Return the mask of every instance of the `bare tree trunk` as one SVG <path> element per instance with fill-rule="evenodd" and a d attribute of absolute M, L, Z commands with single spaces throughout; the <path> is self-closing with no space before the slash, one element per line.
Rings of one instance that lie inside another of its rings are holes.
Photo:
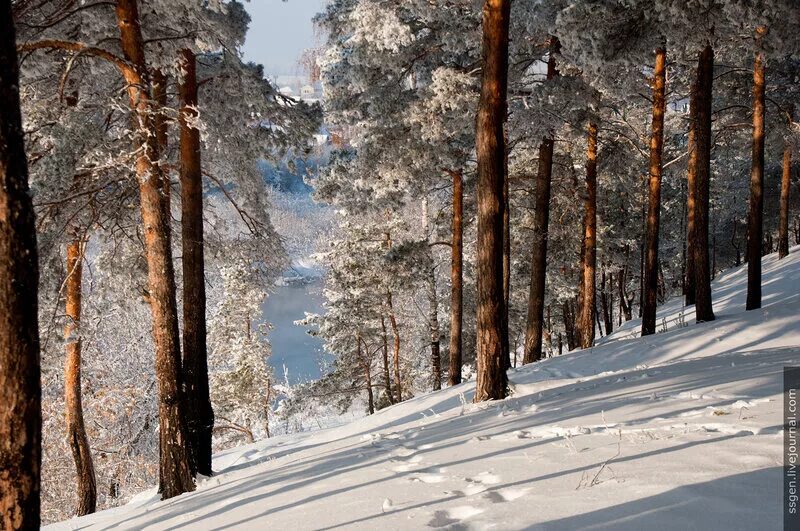
<path fill-rule="evenodd" d="M 510 0 L 486 0 L 483 9 L 483 61 L 481 94 L 478 109 L 476 140 L 478 183 L 478 215 L 477 264 L 478 286 L 477 323 L 477 365 L 476 402 L 505 398 L 507 390 L 507 378 L 504 345 L 508 344 L 506 337 L 508 332 L 503 326 L 504 304 L 502 289 L 503 285 L 503 169 L 505 148 L 503 126 L 507 111 L 507 88 Z"/>
<path fill-rule="evenodd" d="M 375 414 L 375 406 L 370 366 L 369 360 L 364 356 L 369 350 L 365 343 L 363 351 L 362 349 L 362 339 L 359 333 L 357 336 L 357 348 L 358 350 L 357 355 L 362 365 L 364 372 L 368 398 L 368 411 L 370 415 Z"/>
<path fill-rule="evenodd" d="M 185 49 L 181 51 L 180 64 L 183 75 L 179 87 L 181 101 L 180 122 L 181 193 L 182 261 L 184 289 L 183 306 L 183 363 L 186 398 L 186 416 L 193 472 L 208 476 L 212 475 L 212 439 L 214 416 L 210 398 L 207 357 L 206 304 L 204 261 L 203 203 L 200 132 L 190 125 L 197 116 L 198 92 L 195 55 L 191 50 Z"/>
<path fill-rule="evenodd" d="M 449 347 L 450 352 L 449 385 L 461 384 L 463 313 L 463 177 L 461 171 L 451 173 L 453 180 L 453 204 L 452 237 L 451 280 L 450 342 Z"/>
<path fill-rule="evenodd" d="M 75 514 L 81 516 L 96 512 L 96 477 L 89 443 L 84 424 L 81 393 L 81 357 L 82 343 L 80 327 L 82 296 L 82 266 L 85 244 L 81 236 L 76 236 L 67 248 L 66 312 L 67 322 L 64 331 L 66 351 L 64 379 L 65 405 L 65 418 L 67 430 L 67 440 L 71 448 L 76 467 L 77 477 L 77 502 Z"/>
<path fill-rule="evenodd" d="M 613 274 L 609 272 L 608 284 L 606 282 L 606 273 L 604 269 L 603 271 L 601 279 L 601 302 L 605 334 L 608 335 L 613 332 Z M 610 288 L 611 289 L 607 289 L 607 284 Z"/>
<path fill-rule="evenodd" d="M 441 370 L 440 339 L 441 335 L 438 314 L 438 301 L 436 285 L 435 262 L 431 253 L 431 263 L 426 279 L 429 310 L 428 319 L 431 353 L 432 385 L 432 389 L 436 391 L 441 389 Z M 423 202 L 423 224 L 425 233 L 430 243 L 430 235 L 428 199 L 424 197 Z"/>
<path fill-rule="evenodd" d="M 658 292 L 658 273 L 659 267 L 658 258 L 661 192 L 664 118 L 666 103 L 665 95 L 666 67 L 666 50 L 662 48 L 657 48 L 653 81 L 653 109 L 652 132 L 650 147 L 650 165 L 647 222 L 646 227 L 646 249 L 644 269 L 644 275 L 642 321 L 642 336 L 654 334 L 656 330 L 656 311 Z"/>
<path fill-rule="evenodd" d="M 125 58 L 133 67 L 124 70 L 131 107 L 134 113 L 135 146 L 139 152 L 135 165 L 140 194 L 141 211 L 145 237 L 145 252 L 148 264 L 149 294 L 153 324 L 153 334 L 156 347 L 156 377 L 159 384 L 160 491 L 164 500 L 195 489 L 190 469 L 183 395 L 175 282 L 168 220 L 161 194 L 161 182 L 157 166 L 152 162 L 159 159 L 151 115 L 152 107 L 149 97 L 147 71 L 136 0 L 118 0 L 116 10 L 122 48 Z"/>
<path fill-rule="evenodd" d="M 578 332 L 579 346 L 584 349 L 589 348 L 593 345 L 595 336 L 595 315 L 596 252 L 597 200 L 597 139 L 598 131 L 596 123 L 590 123 L 588 127 L 588 143 L 586 169 L 586 181 L 587 193 L 585 201 L 583 228 L 584 235 L 583 241 L 580 289 L 581 294 L 577 328 Z"/>
<path fill-rule="evenodd" d="M 713 313 L 709 251 L 709 194 L 711 171 L 712 126 L 712 114 L 714 51 L 708 44 L 700 54 L 698 59 L 696 109 L 693 116 L 695 135 L 695 200 L 694 230 L 690 235 L 690 239 L 694 240 L 693 253 L 696 298 L 695 307 L 697 322 L 713 321 L 715 317 Z"/>
<path fill-rule="evenodd" d="M 393 298 L 391 290 L 387 290 L 387 304 L 390 322 L 394 337 L 394 354 L 393 358 L 395 385 L 395 398 L 398 403 L 403 401 L 402 396 L 402 387 L 400 361 L 400 351 L 401 341 L 393 304 Z"/>
<path fill-rule="evenodd" d="M 381 319 L 381 324 L 382 332 L 381 336 L 382 342 L 382 351 L 383 371 L 385 391 L 390 404 L 394 404 L 395 402 L 392 391 L 391 385 L 388 350 L 388 338 L 385 318 L 382 314 Z"/>
<path fill-rule="evenodd" d="M 10 530 L 39 528 L 40 519 L 41 419 L 40 352 L 38 329 L 38 288 L 39 276 L 34 212 L 28 186 L 28 171 L 24 146 L 19 94 L 19 74 L 11 2 L 0 2 L 0 521 L 0 528 Z"/>
<path fill-rule="evenodd" d="M 440 347 L 440 331 L 438 317 L 438 305 L 436 293 L 436 287 L 435 270 L 432 266 L 428 276 L 429 320 L 429 329 L 431 345 L 431 360 L 432 370 L 433 390 L 441 390 L 441 370 Z"/>
<path fill-rule="evenodd" d="M 778 232 L 778 249 L 779 259 L 785 258 L 789 253 L 789 203 L 791 180 L 791 166 L 792 162 L 791 151 L 791 145 L 787 141 L 784 147 L 780 199 L 779 231 Z M 793 105 L 791 105 L 788 111 L 790 126 L 793 119 Z"/>
<path fill-rule="evenodd" d="M 763 183 L 765 139 L 765 62 L 764 54 L 761 48 L 761 40 L 767 31 L 766 27 L 761 26 L 757 29 L 756 50 L 754 63 L 752 156 L 748 221 L 747 259 L 748 265 L 748 287 L 746 305 L 746 311 L 761 308 L 761 250 L 763 234 Z"/>
<path fill-rule="evenodd" d="M 575 316 L 570 303 L 569 300 L 564 300 L 562 304 L 562 315 L 567 343 L 568 351 L 570 351 L 574 349 L 576 345 L 575 330 Z"/>
<path fill-rule="evenodd" d="M 523 361 L 524 365 L 542 359 L 543 323 L 547 258 L 548 234 L 554 140 L 549 137 L 543 140 L 539 147 L 539 157 L 534 204 L 533 250 L 531 260 L 531 278 Z M 550 54 L 548 65 L 547 80 L 552 79 L 558 75 L 554 53 L 559 51 L 559 43 L 555 37 L 551 37 Z"/>

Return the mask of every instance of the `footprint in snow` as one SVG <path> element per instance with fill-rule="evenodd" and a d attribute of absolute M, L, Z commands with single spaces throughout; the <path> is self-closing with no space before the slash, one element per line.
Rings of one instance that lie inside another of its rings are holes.
<path fill-rule="evenodd" d="M 466 529 L 466 527 L 458 527 L 453 524 L 458 524 L 462 521 L 475 516 L 483 512 L 483 510 L 472 506 L 459 506 L 451 509 L 436 511 L 433 517 L 428 523 L 428 527 L 435 528 L 442 528 L 447 527 L 453 529 Z"/>
<path fill-rule="evenodd" d="M 501 478 L 497 475 L 490 472 L 484 472 L 477 475 L 472 478 L 465 478 L 466 481 L 470 483 L 475 483 L 485 485 L 493 485 L 501 483 Z"/>
<path fill-rule="evenodd" d="M 524 496 L 530 489 L 522 489 L 509 488 L 496 491 L 487 492 L 483 497 L 493 503 L 500 503 L 514 501 Z"/>

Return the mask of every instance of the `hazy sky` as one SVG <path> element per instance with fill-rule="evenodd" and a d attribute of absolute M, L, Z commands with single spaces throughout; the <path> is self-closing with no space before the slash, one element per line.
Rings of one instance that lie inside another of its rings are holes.
<path fill-rule="evenodd" d="M 252 18 L 243 50 L 246 60 L 263 64 L 267 76 L 284 75 L 298 74 L 297 61 L 304 49 L 314 45 L 314 33 L 311 18 L 322 9 L 328 0 L 252 0 L 243 3 Z"/>

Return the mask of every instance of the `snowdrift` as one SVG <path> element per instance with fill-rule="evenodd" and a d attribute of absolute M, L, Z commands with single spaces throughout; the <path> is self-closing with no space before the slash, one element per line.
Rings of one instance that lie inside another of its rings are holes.
<path fill-rule="evenodd" d="M 514 396 L 500 402 L 472 404 L 472 382 L 419 397 L 344 426 L 315 433 L 272 439 L 216 455 L 214 465 L 217 475 L 200 481 L 196 492 L 160 503 L 154 491 L 142 494 L 126 506 L 54 525 L 48 529 L 427 529 L 781 529 L 782 406 L 782 367 L 800 362 L 800 246 L 786 259 L 764 258 L 763 310 L 744 312 L 746 267 L 724 273 L 714 283 L 716 322 L 694 325 L 692 311 L 673 300 L 659 311 L 659 328 L 665 332 L 637 339 L 638 321 L 628 323 L 593 349 L 577 352 L 509 372 Z"/>

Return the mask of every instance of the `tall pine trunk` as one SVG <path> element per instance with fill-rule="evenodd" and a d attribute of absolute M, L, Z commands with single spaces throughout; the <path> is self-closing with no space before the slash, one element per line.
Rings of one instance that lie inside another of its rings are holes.
<path fill-rule="evenodd" d="M 451 268 L 451 300 L 450 323 L 449 361 L 449 385 L 456 385 L 461 383 L 463 314 L 463 177 L 461 171 L 456 171 L 451 173 L 453 180 L 453 202 Z"/>
<path fill-rule="evenodd" d="M 142 221 L 144 226 L 145 252 L 148 266 L 149 292 L 154 340 L 156 348 L 156 377 L 159 387 L 159 432 L 160 446 L 159 489 L 164 500 L 195 489 L 190 469 L 182 380 L 175 282 L 171 248 L 171 239 L 158 168 L 154 161 L 159 160 L 152 115 L 152 104 L 149 97 L 146 61 L 136 0 L 118 0 L 116 9 L 121 45 L 125 58 L 133 67 L 124 70 L 133 118 L 134 140 L 138 155 L 134 166 L 139 187 Z"/>
<path fill-rule="evenodd" d="M 539 146 L 539 158 L 536 182 L 534 205 L 533 249 L 531 261 L 531 278 L 527 317 L 523 360 L 524 364 L 542 360 L 543 318 L 545 292 L 550 204 L 554 144 L 553 137 L 546 137 Z M 552 36 L 548 63 L 547 80 L 552 79 L 558 75 L 554 54 L 559 50 L 558 40 Z"/>
<path fill-rule="evenodd" d="M 597 193 L 597 141 L 598 129 L 596 123 L 590 123 L 588 127 L 588 141 L 586 171 L 586 195 L 584 211 L 582 260 L 580 286 L 581 295 L 579 300 L 577 332 L 580 347 L 585 349 L 593 346 L 595 334 L 595 323 L 596 259 Z"/>
<path fill-rule="evenodd" d="M 790 143 L 787 141 L 784 147 L 780 199 L 778 243 L 778 251 L 779 259 L 785 258 L 789 253 L 789 202 L 791 182 L 791 172 L 792 156 Z M 793 119 L 794 109 L 792 104 L 788 111 L 788 118 L 790 127 Z"/>
<path fill-rule="evenodd" d="M 478 109 L 476 136 L 478 187 L 478 210 L 477 265 L 478 287 L 477 316 L 477 376 L 475 402 L 506 398 L 507 378 L 504 346 L 508 344 L 506 336 L 508 332 L 504 327 L 503 270 L 503 192 L 505 147 L 503 127 L 507 111 L 507 88 L 510 0 L 486 0 L 483 9 L 482 85 Z"/>
<path fill-rule="evenodd" d="M 764 54 L 761 48 L 761 40 L 767 31 L 765 27 L 758 27 L 757 32 L 753 76 L 754 81 L 753 90 L 753 121 L 752 144 L 752 159 L 748 221 L 747 257 L 748 267 L 748 287 L 746 303 L 746 311 L 761 308 L 761 253 L 763 233 L 763 183 L 765 139 L 765 61 Z"/>
<path fill-rule="evenodd" d="M 659 47 L 656 51 L 654 75 L 652 84 L 653 94 L 653 112 L 650 148 L 650 159 L 648 193 L 648 205 L 646 221 L 646 235 L 644 263 L 642 322 L 641 336 L 654 334 L 656 330 L 656 311 L 658 292 L 658 272 L 659 268 L 658 257 L 661 193 L 664 118 L 666 106 L 665 90 L 666 80 L 666 50 Z"/>
<path fill-rule="evenodd" d="M 24 146 L 19 94 L 19 74 L 11 2 L 0 2 L 0 528 L 8 530 L 39 528 L 40 518 L 41 419 L 40 352 L 38 329 L 38 288 L 39 276 L 34 212 L 28 188 L 28 170 Z"/>
<path fill-rule="evenodd" d="M 77 479 L 77 500 L 75 515 L 80 516 L 96 512 L 96 477 L 89 443 L 85 427 L 82 406 L 81 379 L 81 369 L 82 341 L 80 328 L 82 299 L 82 267 L 85 245 L 82 236 L 76 236 L 67 247 L 66 313 L 67 321 L 64 332 L 66 354 L 64 376 L 65 410 L 65 418 L 67 430 L 67 440 L 72 452 L 76 467 Z"/>
<path fill-rule="evenodd" d="M 699 55 L 696 86 L 697 94 L 695 99 L 696 109 L 693 113 L 695 154 L 693 159 L 695 179 L 694 229 L 689 238 L 695 242 L 692 247 L 693 253 L 695 301 L 696 318 L 697 322 L 713 321 L 715 317 L 713 312 L 711 284 L 711 268 L 709 254 L 709 216 L 712 134 L 712 115 L 714 52 L 711 46 L 707 45 Z"/>
<path fill-rule="evenodd" d="M 193 472 L 208 476 L 212 475 L 212 437 L 214 416 L 210 399 L 206 339 L 206 306 L 204 260 L 203 206 L 200 133 L 191 123 L 197 116 L 198 92 L 195 55 L 191 50 L 185 49 L 181 51 L 180 64 L 183 75 L 179 87 L 181 103 L 180 118 L 180 158 L 181 206 L 183 289 L 183 367 L 186 398 L 186 415 Z"/>

